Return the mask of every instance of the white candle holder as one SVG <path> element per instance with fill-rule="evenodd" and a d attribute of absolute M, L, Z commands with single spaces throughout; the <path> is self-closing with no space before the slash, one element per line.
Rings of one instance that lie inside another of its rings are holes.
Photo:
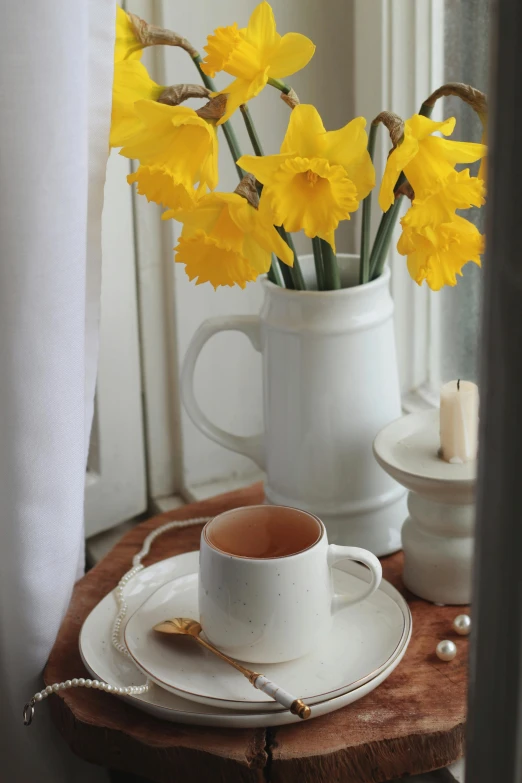
<path fill-rule="evenodd" d="M 471 582 L 473 551 L 474 503 L 476 477 L 476 461 L 459 464 L 450 464 L 439 457 L 439 410 L 431 410 L 409 415 L 391 423 L 380 432 L 374 443 L 374 453 L 379 464 L 395 479 L 409 490 L 408 501 L 409 514 L 402 528 L 402 541 L 405 557 L 403 579 L 405 586 L 416 595 L 437 604 L 469 604 L 471 600 Z"/>

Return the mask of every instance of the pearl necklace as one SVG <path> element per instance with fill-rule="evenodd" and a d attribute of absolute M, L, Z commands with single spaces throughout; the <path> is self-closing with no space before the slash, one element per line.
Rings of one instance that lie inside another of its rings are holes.
<path fill-rule="evenodd" d="M 173 529 L 180 529 L 207 522 L 210 517 L 200 517 L 187 520 L 170 522 L 161 526 L 149 534 L 145 539 L 141 551 L 132 559 L 132 568 L 123 575 L 113 592 L 117 607 L 117 613 L 113 625 L 111 636 L 111 641 L 116 650 L 125 656 L 129 657 L 129 652 L 121 637 L 122 624 L 128 609 L 124 596 L 124 589 L 137 573 L 144 569 L 142 561 L 148 554 L 153 543 L 160 535 Z M 55 683 L 36 693 L 24 707 L 23 713 L 24 725 L 29 726 L 33 720 L 35 704 L 42 701 L 52 694 L 71 688 L 82 687 L 98 689 L 103 691 L 121 696 L 145 694 L 150 688 L 150 679 L 146 680 L 144 684 L 125 687 L 114 686 L 106 682 L 95 679 L 81 678 L 74 678 L 59 683 Z"/>

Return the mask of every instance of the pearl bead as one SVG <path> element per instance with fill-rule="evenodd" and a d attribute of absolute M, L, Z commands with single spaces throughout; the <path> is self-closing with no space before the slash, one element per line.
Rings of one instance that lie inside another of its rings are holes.
<path fill-rule="evenodd" d="M 456 617 L 453 622 L 453 629 L 460 635 L 466 636 L 470 634 L 471 630 L 471 618 L 467 614 L 463 614 Z"/>
<path fill-rule="evenodd" d="M 78 681 L 78 685 L 81 687 L 85 686 L 85 679 L 83 678 L 79 678 Z"/>
<path fill-rule="evenodd" d="M 86 679 L 85 682 L 85 687 L 90 688 L 91 688 L 92 684 L 92 680 L 90 679 Z"/>
<path fill-rule="evenodd" d="M 53 692 L 57 692 L 60 688 L 59 689 L 59 684 L 56 683 L 52 685 L 52 690 Z"/>
<path fill-rule="evenodd" d="M 78 680 L 77 678 L 73 678 L 71 682 L 72 682 L 72 687 L 77 687 L 78 685 Z"/>
<path fill-rule="evenodd" d="M 36 694 L 35 695 L 35 700 L 41 702 L 43 698 L 42 694 L 40 692 Z"/>
<path fill-rule="evenodd" d="M 66 680 L 65 683 L 65 688 L 70 688 L 72 684 L 72 681 L 70 680 Z"/>
<path fill-rule="evenodd" d="M 443 640 L 437 644 L 436 650 L 436 654 L 439 659 L 443 661 L 450 661 L 454 659 L 457 653 L 457 649 L 455 643 L 449 640 Z"/>
<path fill-rule="evenodd" d="M 45 690 L 46 693 L 49 694 L 53 692 L 52 686 L 47 686 Z"/>

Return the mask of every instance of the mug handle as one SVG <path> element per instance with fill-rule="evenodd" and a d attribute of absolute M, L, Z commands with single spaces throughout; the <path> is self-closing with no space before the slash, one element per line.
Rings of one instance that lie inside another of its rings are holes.
<path fill-rule="evenodd" d="M 238 331 L 243 333 L 247 336 L 255 350 L 261 353 L 261 319 L 257 316 L 228 316 L 209 319 L 202 323 L 194 335 L 189 345 L 184 361 L 181 376 L 181 397 L 186 410 L 193 423 L 209 438 L 228 449 L 246 456 L 253 460 L 260 468 L 264 469 L 264 437 L 262 433 L 254 436 L 238 436 L 227 432 L 210 421 L 201 408 L 195 397 L 194 388 L 194 376 L 197 359 L 204 345 L 214 334 L 224 331 Z"/>
<path fill-rule="evenodd" d="M 337 563 L 347 559 L 357 561 L 363 564 L 370 570 L 372 577 L 371 581 L 367 588 L 359 594 L 355 596 L 349 596 L 345 594 L 339 594 L 335 593 L 332 599 L 332 612 L 334 613 L 348 606 L 358 603 L 373 594 L 379 586 L 382 578 L 382 567 L 380 562 L 377 557 L 367 550 L 362 548 L 356 547 L 343 546 L 332 544 L 328 546 L 327 558 L 328 566 L 331 568 L 335 567 Z"/>

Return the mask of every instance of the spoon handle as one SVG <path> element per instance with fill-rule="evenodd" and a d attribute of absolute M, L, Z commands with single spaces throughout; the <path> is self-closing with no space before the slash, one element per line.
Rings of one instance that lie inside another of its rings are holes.
<path fill-rule="evenodd" d="M 301 700 L 296 698 L 292 695 L 268 679 L 263 675 L 260 674 L 253 683 L 255 687 L 268 695 L 276 701 L 281 704 L 302 719 L 310 717 L 311 711 L 310 707 Z"/>
<path fill-rule="evenodd" d="M 198 643 L 238 670 L 247 678 L 252 685 L 266 694 L 303 720 L 310 717 L 311 713 L 311 708 L 301 700 L 292 695 L 269 680 L 263 675 L 253 671 L 243 666 L 210 643 L 199 636 L 192 636 Z"/>

